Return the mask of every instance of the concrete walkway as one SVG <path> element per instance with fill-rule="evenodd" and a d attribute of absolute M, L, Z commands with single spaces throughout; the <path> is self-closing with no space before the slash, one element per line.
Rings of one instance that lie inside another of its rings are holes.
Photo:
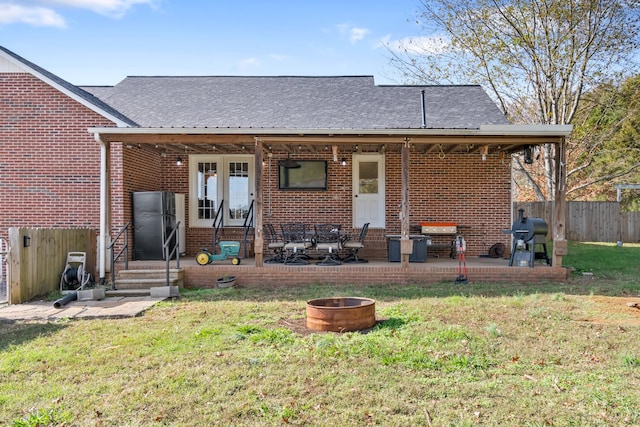
<path fill-rule="evenodd" d="M 109 297 L 96 301 L 73 301 L 59 308 L 54 308 L 54 301 L 40 301 L 4 306 L 0 306 L 0 323 L 12 323 L 18 321 L 34 321 L 38 322 L 53 321 L 60 319 L 86 319 L 109 318 L 126 318 L 138 316 L 158 302 L 167 298 L 152 297 L 147 296 L 143 297 Z"/>

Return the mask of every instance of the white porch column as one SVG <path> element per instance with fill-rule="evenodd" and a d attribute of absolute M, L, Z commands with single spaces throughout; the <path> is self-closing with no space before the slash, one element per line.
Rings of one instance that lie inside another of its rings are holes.
<path fill-rule="evenodd" d="M 100 145 L 100 218 L 99 241 L 98 255 L 99 263 L 99 282 L 101 286 L 105 284 L 106 271 L 107 221 L 107 164 L 108 148 L 106 143 L 100 139 L 100 133 L 95 133 L 94 136 L 96 140 Z"/>

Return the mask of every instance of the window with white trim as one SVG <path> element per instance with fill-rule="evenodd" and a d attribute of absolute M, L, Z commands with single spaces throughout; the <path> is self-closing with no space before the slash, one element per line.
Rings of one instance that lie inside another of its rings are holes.
<path fill-rule="evenodd" d="M 250 155 L 189 155 L 189 227 L 212 227 L 214 219 L 223 201 L 222 210 L 224 226 L 242 226 L 247 217 L 254 193 L 254 156 Z"/>

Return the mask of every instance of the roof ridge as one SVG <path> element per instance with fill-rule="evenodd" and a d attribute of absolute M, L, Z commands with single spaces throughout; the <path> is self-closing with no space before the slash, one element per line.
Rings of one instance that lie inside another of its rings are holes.
<path fill-rule="evenodd" d="M 360 78 L 373 79 L 374 75 L 318 75 L 314 76 L 304 75 L 266 75 L 254 76 L 232 75 L 130 75 L 126 78 L 229 78 L 252 79 L 275 78 L 299 78 L 304 79 L 309 78 L 309 79 L 332 78 Z"/>

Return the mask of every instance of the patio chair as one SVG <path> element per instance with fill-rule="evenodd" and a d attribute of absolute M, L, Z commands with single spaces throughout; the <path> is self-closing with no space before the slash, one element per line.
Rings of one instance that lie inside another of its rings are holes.
<path fill-rule="evenodd" d="M 358 256 L 358 251 L 364 247 L 364 243 L 368 229 L 370 223 L 365 223 L 359 234 L 357 239 L 350 239 L 344 242 L 341 246 L 349 251 L 348 255 L 343 259 L 343 263 L 366 263 L 369 261 Z"/>
<path fill-rule="evenodd" d="M 285 243 L 277 233 L 273 225 L 269 223 L 263 225 L 263 230 L 264 236 L 267 242 L 267 248 L 273 251 L 274 255 L 270 258 L 264 260 L 265 263 L 283 263 L 285 260 L 285 255 L 284 251 Z"/>
<path fill-rule="evenodd" d="M 286 252 L 284 264 L 291 265 L 305 265 L 309 264 L 305 251 L 312 246 L 312 241 L 306 234 L 306 225 L 301 223 L 286 223 L 281 225 L 282 237 L 285 244 L 284 249 Z"/>
<path fill-rule="evenodd" d="M 341 263 L 338 256 L 338 252 L 341 248 L 341 237 L 340 235 L 341 225 L 337 224 L 319 224 L 315 226 L 315 249 L 322 251 L 327 251 L 326 256 L 315 264 L 324 266 L 335 265 L 340 265 Z"/>

